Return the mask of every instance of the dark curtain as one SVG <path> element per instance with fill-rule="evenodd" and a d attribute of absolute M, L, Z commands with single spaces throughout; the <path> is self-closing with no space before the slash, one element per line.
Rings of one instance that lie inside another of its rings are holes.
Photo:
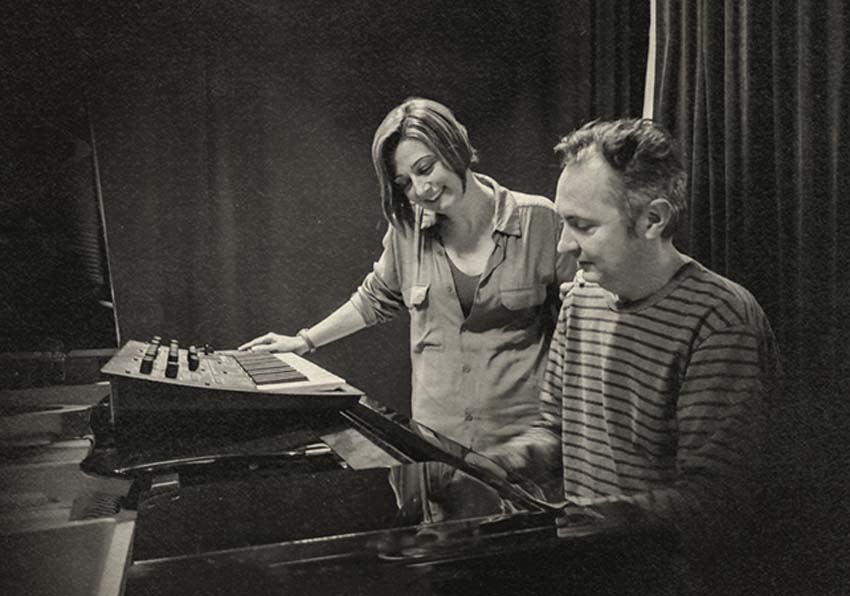
<path fill-rule="evenodd" d="M 650 2 L 646 0 L 597 0 L 593 5 L 592 32 L 593 63 L 592 70 L 592 117 L 605 120 L 628 117 L 638 117 L 642 116 L 647 57 L 648 36 L 650 21 Z"/>
<path fill-rule="evenodd" d="M 846 537 L 850 528 L 846 495 L 848 460 L 846 445 L 850 407 L 850 235 L 847 231 L 850 220 L 850 134 L 850 94 L 848 2 L 841 0 L 819 2 L 776 0 L 772 2 L 658 0 L 654 117 L 671 128 L 687 153 L 690 179 L 690 222 L 686 233 L 676 240 L 696 258 L 751 290 L 767 312 L 783 350 L 787 379 L 784 401 L 774 405 L 772 439 L 773 488 L 765 508 L 774 529 L 768 586 L 785 593 L 830 593 L 847 574 Z"/>
<path fill-rule="evenodd" d="M 558 3 L 551 16 L 553 20 L 549 27 L 552 32 L 547 69 L 551 74 L 551 89 L 544 94 L 551 133 L 559 137 L 584 124 L 591 119 L 611 119 L 625 117 L 637 117 L 642 115 L 650 18 L 650 0 L 572 0 L 567 2 Z"/>

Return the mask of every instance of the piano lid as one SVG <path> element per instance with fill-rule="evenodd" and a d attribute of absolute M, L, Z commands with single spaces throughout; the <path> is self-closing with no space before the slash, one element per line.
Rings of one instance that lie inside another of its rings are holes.
<path fill-rule="evenodd" d="M 137 519 L 132 565 L 128 572 L 126 596 L 263 595 L 289 594 L 322 595 L 457 594 L 486 593 L 492 595 L 634 593 L 671 594 L 676 580 L 669 571 L 676 543 L 656 528 L 634 525 L 627 528 L 600 515 L 577 516 L 569 533 L 557 532 L 554 510 L 528 510 L 500 496 L 494 488 L 443 462 L 420 462 L 385 468 L 335 470 L 317 474 L 187 486 L 172 486 L 143 495 Z M 635 581 L 645 591 L 635 592 Z"/>
<path fill-rule="evenodd" d="M 201 554 L 271 544 L 333 538 L 358 533 L 382 532 L 403 527 L 485 517 L 493 519 L 520 512 L 522 507 L 502 499 L 496 490 L 458 469 L 442 462 L 422 462 L 387 468 L 327 470 L 315 473 L 196 484 L 183 486 L 177 483 L 164 490 L 152 490 L 140 497 L 133 557 L 135 562 L 162 558 Z M 393 555 L 382 551 L 378 540 L 375 554 Z"/>
<path fill-rule="evenodd" d="M 355 407 L 277 428 L 284 435 L 247 439 L 237 452 L 223 452 L 225 463 L 234 457 L 232 473 L 218 465 L 189 465 L 146 472 L 137 477 L 136 487 L 148 483 L 139 496 L 133 560 L 127 575 L 127 596 L 238 594 L 391 594 L 476 593 L 501 594 L 560 593 L 568 586 L 571 593 L 597 593 L 600 574 L 583 575 L 597 561 L 627 562 L 648 583 L 647 570 L 661 569 L 670 556 L 665 543 L 638 525 L 578 510 L 567 519 L 568 527 L 557 528 L 558 504 L 539 498 L 540 490 L 526 480 L 492 474 L 481 457 L 433 432 L 364 398 Z M 312 439 L 315 432 L 333 453 L 304 454 L 268 467 L 251 459 L 275 446 L 279 441 Z M 384 454 L 384 463 L 359 457 L 364 441 Z M 621 584 L 608 593 L 629 592 Z"/>

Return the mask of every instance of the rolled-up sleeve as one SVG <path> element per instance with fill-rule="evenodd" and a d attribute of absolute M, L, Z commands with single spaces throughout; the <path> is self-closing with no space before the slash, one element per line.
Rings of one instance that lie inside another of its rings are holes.
<path fill-rule="evenodd" d="M 360 286 L 351 296 L 350 302 L 361 315 L 366 324 L 370 326 L 388 321 L 395 317 L 402 310 L 403 302 L 400 284 L 398 244 L 396 235 L 397 231 L 390 225 L 383 239 L 383 251 L 378 261 L 374 263 L 373 269 L 366 277 Z"/>

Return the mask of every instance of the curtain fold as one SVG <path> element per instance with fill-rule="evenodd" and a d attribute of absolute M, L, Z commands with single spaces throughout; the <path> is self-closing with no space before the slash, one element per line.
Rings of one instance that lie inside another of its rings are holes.
<path fill-rule="evenodd" d="M 848 29 L 847 4 L 837 0 L 826 3 L 798 2 L 687 2 L 659 0 L 654 117 L 673 130 L 686 154 L 690 183 L 690 220 L 686 235 L 676 240 L 695 257 L 752 290 L 768 312 L 783 347 L 791 381 L 805 387 L 812 383 L 832 394 L 848 395 L 848 316 L 848 243 L 845 225 L 850 217 L 850 205 L 846 198 L 850 172 L 846 123 L 848 118 L 847 45 Z"/>
<path fill-rule="evenodd" d="M 627 117 L 639 117 L 642 112 L 650 15 L 650 3 L 645 0 L 598 0 L 592 4 L 593 13 L 592 24 L 593 65 L 591 70 L 593 85 L 592 104 L 592 116 L 603 120 Z"/>
<path fill-rule="evenodd" d="M 846 544 L 850 520 L 846 506 L 836 509 L 836 502 L 846 502 L 848 457 L 845 443 L 850 436 L 850 242 L 850 137 L 847 130 L 850 113 L 848 3 L 840 0 L 816 1 L 657 0 L 654 117 L 672 130 L 685 151 L 689 178 L 690 221 L 678 244 L 701 262 L 750 289 L 765 309 L 777 335 L 784 356 L 786 389 L 784 401 L 773 405 L 772 460 L 779 502 L 765 504 L 775 515 L 770 521 L 782 534 L 772 546 L 795 565 L 817 567 L 835 551 L 837 541 Z M 826 594 L 833 576 L 827 573 L 787 589 L 808 592 L 815 585 Z M 795 545 L 792 533 L 806 537 Z"/>

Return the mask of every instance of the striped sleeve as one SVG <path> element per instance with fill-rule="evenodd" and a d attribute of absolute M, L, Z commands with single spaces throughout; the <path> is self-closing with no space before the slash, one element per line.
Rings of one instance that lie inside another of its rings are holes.
<path fill-rule="evenodd" d="M 541 383 L 539 405 L 539 419 L 535 424 L 535 426 L 552 432 L 555 436 L 560 436 L 561 428 L 562 404 L 562 388 L 564 373 L 565 354 L 567 350 L 566 341 L 567 331 L 569 327 L 569 308 L 561 308 L 555 331 L 550 343 L 546 365 Z"/>
<path fill-rule="evenodd" d="M 766 386 L 761 353 L 761 333 L 748 325 L 738 325 L 715 330 L 702 340 L 693 350 L 685 371 L 676 409 L 678 440 L 675 481 L 671 485 L 629 495 L 628 500 L 651 511 L 685 531 L 699 529 L 700 534 L 751 500 L 756 468 L 766 432 Z"/>

